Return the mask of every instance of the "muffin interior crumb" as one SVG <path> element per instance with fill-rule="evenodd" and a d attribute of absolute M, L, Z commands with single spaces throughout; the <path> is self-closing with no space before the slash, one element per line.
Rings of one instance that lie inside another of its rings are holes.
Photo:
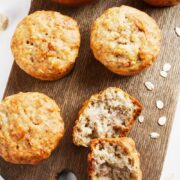
<path fill-rule="evenodd" d="M 135 108 L 136 108 L 130 98 L 126 96 L 123 91 L 117 91 L 119 90 L 109 88 L 102 93 L 91 97 L 89 102 L 87 106 L 84 110 L 82 114 L 81 114 L 75 127 L 78 131 L 74 137 L 76 142 L 80 142 L 81 144 L 88 145 L 91 139 L 97 138 L 100 137 L 119 137 L 122 132 L 129 124 L 133 116 Z"/>
<path fill-rule="evenodd" d="M 134 160 L 126 154 L 126 152 L 122 149 L 120 145 L 107 142 L 98 142 L 100 143 L 96 144 L 95 148 L 93 151 L 93 156 L 94 158 L 92 163 L 93 165 L 94 175 L 93 175 L 95 180 L 96 179 L 100 178 L 104 180 L 113 180 L 111 179 L 118 180 L 129 180 L 133 179 L 132 174 L 132 173 L 134 169 Z"/>

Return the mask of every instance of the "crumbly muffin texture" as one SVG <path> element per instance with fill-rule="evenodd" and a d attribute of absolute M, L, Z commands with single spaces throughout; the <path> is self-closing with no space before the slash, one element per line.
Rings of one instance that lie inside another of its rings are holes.
<path fill-rule="evenodd" d="M 62 118 L 60 114 L 60 110 L 54 100 L 45 95 L 40 93 L 29 92 L 27 93 L 21 93 L 7 97 L 0 104 L 0 155 L 3 159 L 12 163 L 19 164 L 35 164 L 39 162 L 44 159 L 48 158 L 52 152 L 58 144 L 64 133 L 64 123 Z"/>
<path fill-rule="evenodd" d="M 133 140 L 131 138 L 123 137 L 125 138 L 109 139 L 97 139 L 92 141 L 91 145 L 91 149 L 88 157 L 89 171 L 89 180 L 141 180 L 142 178 L 142 174 L 140 169 L 140 165 L 139 154 L 135 148 L 135 144 Z"/>
<path fill-rule="evenodd" d="M 21 21 L 17 27 L 12 39 L 11 44 L 12 51 L 16 62 L 25 72 L 36 78 L 43 80 L 54 80 L 64 76 L 73 68 L 76 58 L 77 58 L 80 45 L 80 35 L 79 28 L 76 21 L 69 17 L 53 11 L 36 11 L 36 12 L 26 17 Z"/>
<path fill-rule="evenodd" d="M 105 137 L 110 138 L 114 138 L 126 135 L 136 118 L 141 112 L 141 106 L 138 101 L 131 97 L 120 89 L 119 88 L 111 87 L 103 91 L 98 94 L 94 95 L 88 100 L 87 100 L 81 110 L 80 110 L 78 119 L 76 122 L 73 132 L 73 140 L 76 145 L 88 146 L 91 140 L 95 138 L 103 138 Z"/>
<path fill-rule="evenodd" d="M 145 13 L 141 11 L 131 7 L 125 6 L 115 7 L 106 10 L 100 17 L 96 19 L 92 26 L 91 35 L 91 47 L 93 51 L 95 58 L 98 60 L 113 72 L 122 75 L 131 75 L 137 73 L 141 71 L 145 68 L 151 65 L 153 61 L 155 61 L 160 51 L 160 38 L 161 36 L 159 27 L 153 19 Z"/>

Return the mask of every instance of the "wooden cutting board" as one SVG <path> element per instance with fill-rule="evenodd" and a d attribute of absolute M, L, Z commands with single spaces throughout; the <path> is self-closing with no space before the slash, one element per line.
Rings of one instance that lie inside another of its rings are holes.
<path fill-rule="evenodd" d="M 35 166 L 25 165 L 12 165 L 0 159 L 0 174 L 7 180 L 54 180 L 59 172 L 65 168 L 72 169 L 77 175 L 79 180 L 87 180 L 87 157 L 88 149 L 74 146 L 72 142 L 72 130 L 78 111 L 85 100 L 92 94 L 111 86 L 115 86 L 120 87 L 136 98 L 143 104 L 144 109 L 142 114 L 145 116 L 145 122 L 142 124 L 136 123 L 129 135 L 136 141 L 137 147 L 141 155 L 141 164 L 144 180 L 159 180 L 166 152 L 169 137 L 173 121 L 173 116 L 178 96 L 180 82 L 180 40 L 175 33 L 174 28 L 180 24 L 179 11 L 180 13 L 180 6 L 176 6 L 169 8 L 154 8 L 147 5 L 141 1 L 125 0 L 99 0 L 94 3 L 76 8 L 69 8 L 54 4 L 47 0 L 33 0 L 31 8 L 31 12 L 38 10 L 55 10 L 67 15 L 74 17 L 80 25 L 81 30 L 82 42 L 79 57 L 73 71 L 67 76 L 61 80 L 53 82 L 44 82 L 34 79 L 27 75 L 14 64 L 10 75 L 8 84 L 5 92 L 5 96 L 20 92 L 36 91 L 45 93 L 56 100 L 58 104 L 62 107 L 62 113 L 65 121 L 66 131 L 65 135 L 59 146 L 53 153 L 50 158 Z M 114 74 L 107 70 L 99 63 L 95 60 L 89 47 L 89 43 L 90 25 L 104 10 L 110 7 L 123 5 L 122 4 L 133 6 L 146 12 L 156 19 L 163 33 L 161 55 L 151 68 L 140 74 L 132 77 L 122 77 Z M 159 74 L 162 67 L 165 62 L 169 62 L 172 66 L 172 68 L 166 79 L 162 78 Z M 144 85 L 145 81 L 151 81 L 155 86 L 154 92 L 147 91 Z M 157 121 L 160 116 L 167 116 L 167 124 L 163 127 L 158 126 Z M 166 107 L 162 110 L 157 110 L 155 103 L 159 99 L 164 101 Z M 149 133 L 153 131 L 160 132 L 160 138 L 155 140 L 150 139 Z"/>

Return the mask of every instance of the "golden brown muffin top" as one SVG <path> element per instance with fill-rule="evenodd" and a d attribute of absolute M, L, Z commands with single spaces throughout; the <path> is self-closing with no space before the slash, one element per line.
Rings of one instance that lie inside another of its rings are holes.
<path fill-rule="evenodd" d="M 106 66 L 115 71 L 122 70 L 126 71 L 126 69 L 130 71 L 133 70 L 135 71 L 141 69 L 141 66 L 147 66 L 153 62 L 159 54 L 160 50 L 160 31 L 158 26 L 154 20 L 149 16 L 145 13 L 141 11 L 131 7 L 126 6 L 117 7 L 111 8 L 105 11 L 100 17 L 96 19 L 92 26 L 91 39 L 91 47 L 93 51 L 96 58 Z"/>
<path fill-rule="evenodd" d="M 7 97 L 0 104 L 0 156 L 6 160 L 13 163 L 22 164 L 34 164 L 50 156 L 51 153 L 57 145 L 64 133 L 64 123 L 62 119 L 60 114 L 60 110 L 54 100 L 43 94 L 34 92 L 30 92 L 26 93 L 21 93 Z"/>
<path fill-rule="evenodd" d="M 76 57 L 77 59 L 80 43 L 80 35 L 79 28 L 76 21 L 69 17 L 53 11 L 37 11 L 32 14 L 26 17 L 21 21 L 17 27 L 11 42 L 11 46 L 14 57 L 18 65 L 25 71 L 29 74 L 40 79 L 48 79 L 59 74 L 63 74 L 67 70 L 70 65 L 74 64 Z"/>

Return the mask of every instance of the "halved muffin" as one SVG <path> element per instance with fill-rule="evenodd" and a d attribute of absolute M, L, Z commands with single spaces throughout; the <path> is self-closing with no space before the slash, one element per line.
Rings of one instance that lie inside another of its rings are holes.
<path fill-rule="evenodd" d="M 90 152 L 88 157 L 88 161 L 89 169 L 88 167 L 89 180 L 120 180 L 141 180 L 142 178 L 142 173 L 140 167 L 140 163 L 139 154 L 136 149 L 134 141 L 130 138 L 124 137 L 122 138 L 110 139 L 96 139 L 91 142 L 90 148 Z"/>
<path fill-rule="evenodd" d="M 116 138 L 124 136 L 128 133 L 137 117 L 140 113 L 142 108 L 141 104 L 134 98 L 129 95 L 123 91 L 119 88 L 114 87 L 110 87 L 103 91 L 98 94 L 92 95 L 89 100 L 87 100 L 81 110 L 80 110 L 78 119 L 76 121 L 73 131 L 73 140 L 74 144 L 83 146 L 87 147 L 92 139 L 99 138 Z"/>

